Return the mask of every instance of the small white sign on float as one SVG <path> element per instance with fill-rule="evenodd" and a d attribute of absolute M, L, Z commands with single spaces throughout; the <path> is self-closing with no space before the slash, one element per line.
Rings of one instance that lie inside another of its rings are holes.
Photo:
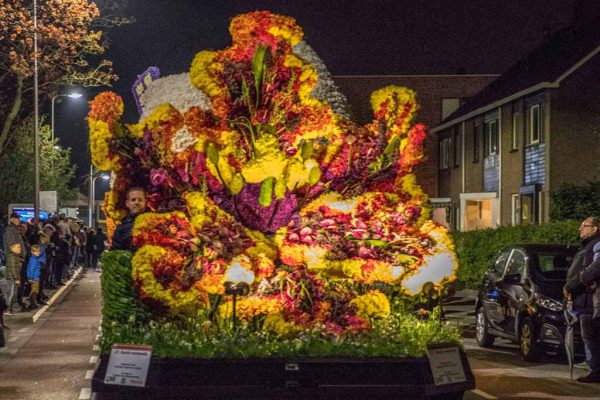
<path fill-rule="evenodd" d="M 427 348 L 427 356 L 435 385 L 442 385 L 462 382 L 466 382 L 466 378 L 458 346 L 456 345 L 435 345 Z"/>
<path fill-rule="evenodd" d="M 145 385 L 150 363 L 152 352 L 152 346 L 119 344 L 113 344 L 104 381 L 105 384 L 109 384 L 144 387 Z"/>

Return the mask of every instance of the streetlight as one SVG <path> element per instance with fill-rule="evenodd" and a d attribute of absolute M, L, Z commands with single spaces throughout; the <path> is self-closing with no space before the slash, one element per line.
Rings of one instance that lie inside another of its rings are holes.
<path fill-rule="evenodd" d="M 96 179 L 100 178 L 106 181 L 110 180 L 110 175 L 105 174 L 100 171 L 95 172 L 94 174 L 93 167 L 94 166 L 90 166 L 90 172 L 89 177 L 90 183 L 88 205 L 89 209 L 88 214 L 88 226 L 92 229 L 94 220 L 93 217 L 95 206 L 95 183 Z"/>
<path fill-rule="evenodd" d="M 55 132 L 55 122 L 54 124 L 55 118 L 55 100 L 60 97 L 67 97 L 75 99 L 81 98 L 82 94 L 75 92 L 68 94 L 58 94 L 53 96 L 51 100 L 51 139 L 53 146 L 54 144 Z"/>

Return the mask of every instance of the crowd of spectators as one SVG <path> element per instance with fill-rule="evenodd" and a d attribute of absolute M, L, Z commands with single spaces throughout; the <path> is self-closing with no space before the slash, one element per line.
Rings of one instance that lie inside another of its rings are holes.
<path fill-rule="evenodd" d="M 49 290 L 54 290 L 64 285 L 79 266 L 96 269 L 100 255 L 105 249 L 106 236 L 101 228 L 91 229 L 81 221 L 58 213 L 44 221 L 36 223 L 34 221 L 22 222 L 18 213 L 11 213 L 6 225 L 0 223 L 0 238 L 4 252 L 0 258 L 2 262 L 0 284 L 0 335 L 3 325 L 2 314 L 8 315 L 32 311 L 47 303 Z M 0 346 L 4 340 L 0 337 Z"/>

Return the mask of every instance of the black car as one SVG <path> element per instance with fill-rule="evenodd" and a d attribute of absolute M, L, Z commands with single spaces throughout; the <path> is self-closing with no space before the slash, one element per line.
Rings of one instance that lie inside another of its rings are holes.
<path fill-rule="evenodd" d="M 527 361 L 535 361 L 542 352 L 564 353 L 564 339 L 566 328 L 562 289 L 564 285 L 568 268 L 577 249 L 573 246 L 555 245 L 528 244 L 510 246 L 501 251 L 494 264 L 485 274 L 476 302 L 476 337 L 478 345 L 482 347 L 492 346 L 496 337 L 501 337 L 519 343 L 522 358 Z M 583 347 L 577 326 L 575 332 L 575 353 L 583 353 Z"/>

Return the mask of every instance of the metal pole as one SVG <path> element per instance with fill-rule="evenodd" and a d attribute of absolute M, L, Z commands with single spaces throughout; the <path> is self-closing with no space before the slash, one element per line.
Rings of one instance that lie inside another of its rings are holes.
<path fill-rule="evenodd" d="M 34 136 L 35 134 L 34 143 L 34 174 L 35 178 L 34 189 L 35 194 L 34 197 L 34 219 L 36 223 L 39 219 L 40 197 L 40 158 L 39 126 L 38 92 L 38 62 L 37 25 L 37 0 L 34 0 L 33 4 L 34 22 L 34 100 L 34 113 L 35 123 Z"/>
<path fill-rule="evenodd" d="M 88 199 L 88 225 L 91 229 L 92 226 L 93 210 L 93 166 L 91 163 L 90 168 L 89 180 Z"/>
<path fill-rule="evenodd" d="M 233 331 L 236 332 L 237 330 L 237 325 L 236 310 L 237 296 L 237 292 L 234 292 L 233 295 Z"/>
<path fill-rule="evenodd" d="M 59 95 L 54 95 L 51 100 L 51 138 L 52 146 L 54 146 L 55 130 L 55 115 L 54 117 L 55 109 L 55 101 L 58 96 L 59 98 Z"/>
<path fill-rule="evenodd" d="M 96 223 L 96 218 L 95 199 L 95 181 L 97 177 L 93 177 L 92 180 L 92 205 L 92 214 L 93 220 L 92 218 L 93 227 L 95 227 Z"/>

